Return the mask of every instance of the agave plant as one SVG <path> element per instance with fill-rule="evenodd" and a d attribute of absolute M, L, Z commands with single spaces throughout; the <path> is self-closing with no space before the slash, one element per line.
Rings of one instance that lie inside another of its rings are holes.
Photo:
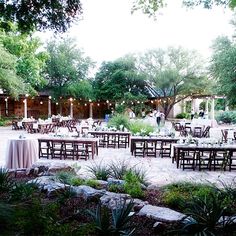
<path fill-rule="evenodd" d="M 2 168 L 1 166 L 0 171 L 0 192 L 5 192 L 9 191 L 12 187 L 13 186 L 13 182 L 9 172 L 8 169 Z"/>
<path fill-rule="evenodd" d="M 189 213 L 186 215 L 190 216 L 182 222 L 184 223 L 183 232 L 198 235 L 214 235 L 220 232 L 224 232 L 228 229 L 232 230 L 235 226 L 235 221 L 234 223 L 235 216 L 225 218 L 224 213 L 225 209 L 221 201 L 222 200 L 219 192 L 214 193 L 216 194 L 211 193 L 211 194 L 202 198 L 193 197 L 191 202 L 189 204 Z"/>
<path fill-rule="evenodd" d="M 124 235 L 129 236 L 133 235 L 135 229 L 131 228 L 130 224 L 129 223 L 133 215 L 132 213 L 133 205 L 134 207 L 133 201 L 129 201 L 128 205 L 126 201 L 123 202 L 123 204 L 121 200 L 117 205 L 116 208 L 111 210 L 111 213 L 110 211 L 107 207 L 103 206 L 99 203 L 95 212 L 88 211 L 91 216 L 93 217 L 95 225 L 95 227 L 99 235 L 106 235 L 117 236 Z M 110 214 L 111 216 L 112 219 L 110 219 Z"/>
<path fill-rule="evenodd" d="M 93 165 L 87 167 L 89 172 L 93 175 L 91 176 L 94 177 L 99 180 L 104 180 L 106 181 L 110 175 L 110 171 L 108 167 L 109 166 L 104 165 L 101 161 L 99 164 L 94 163 Z"/>

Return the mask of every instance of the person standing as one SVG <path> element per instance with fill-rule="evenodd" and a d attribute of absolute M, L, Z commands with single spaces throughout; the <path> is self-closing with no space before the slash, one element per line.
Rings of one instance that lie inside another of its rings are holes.
<path fill-rule="evenodd" d="M 158 126 L 160 126 L 161 116 L 161 112 L 159 110 L 154 113 L 156 118 L 156 122 Z"/>
<path fill-rule="evenodd" d="M 191 111 L 191 120 L 193 120 L 195 113 L 193 109 Z"/>

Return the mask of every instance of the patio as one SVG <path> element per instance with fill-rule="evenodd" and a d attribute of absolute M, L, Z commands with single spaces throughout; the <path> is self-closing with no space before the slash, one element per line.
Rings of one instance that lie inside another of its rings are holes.
<path fill-rule="evenodd" d="M 229 183 L 235 178 L 235 171 L 197 171 L 177 169 L 176 164 L 172 164 L 171 158 L 155 158 L 151 157 L 145 158 L 135 157 L 131 156 L 130 150 L 129 148 L 123 149 L 103 148 L 99 148 L 99 153 L 94 160 L 90 160 L 86 161 L 82 160 L 75 161 L 69 160 L 55 160 L 41 159 L 37 161 L 41 163 L 54 162 L 65 162 L 69 164 L 73 164 L 77 163 L 81 168 L 79 172 L 83 177 L 89 174 L 86 170 L 86 167 L 94 163 L 101 163 L 108 164 L 112 162 L 121 161 L 126 160 L 131 166 L 136 165 L 141 167 L 147 171 L 147 176 L 150 183 L 160 186 L 173 182 L 180 181 L 205 182 L 217 183 L 220 180 Z M 0 166 L 5 166 L 5 153 L 7 144 L 7 140 L 12 137 L 18 138 L 23 132 L 26 137 L 32 137 L 36 139 L 39 137 L 42 137 L 42 134 L 29 134 L 25 131 L 19 130 L 21 131 L 12 130 L 11 127 L 0 127 L 0 155 Z"/>

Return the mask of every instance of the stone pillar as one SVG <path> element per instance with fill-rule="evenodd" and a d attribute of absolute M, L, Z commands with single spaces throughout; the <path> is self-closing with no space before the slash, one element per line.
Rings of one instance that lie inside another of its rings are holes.
<path fill-rule="evenodd" d="M 182 113 L 186 113 L 186 104 L 185 100 L 182 100 Z"/>
<path fill-rule="evenodd" d="M 206 101 L 205 114 L 206 119 L 210 118 L 209 117 L 209 111 L 208 107 L 209 103 L 209 99 L 207 97 Z"/>
<path fill-rule="evenodd" d="M 89 118 L 93 118 L 93 103 L 90 103 L 89 112 Z"/>
<path fill-rule="evenodd" d="M 52 114 L 51 113 L 51 96 L 49 96 L 48 103 L 48 118 L 50 118 Z"/>
<path fill-rule="evenodd" d="M 73 103 L 71 101 L 70 106 L 70 117 L 73 118 Z"/>
<path fill-rule="evenodd" d="M 215 120 L 215 109 L 214 111 L 215 104 L 215 100 L 213 96 L 212 100 L 211 109 L 211 119 L 214 120 Z"/>
<path fill-rule="evenodd" d="M 7 117 L 8 115 L 8 98 L 5 98 L 5 113 Z"/>
<path fill-rule="evenodd" d="M 24 104 L 24 118 L 27 118 L 27 100 L 28 94 L 26 94 L 25 97 L 24 102 L 23 100 Z"/>

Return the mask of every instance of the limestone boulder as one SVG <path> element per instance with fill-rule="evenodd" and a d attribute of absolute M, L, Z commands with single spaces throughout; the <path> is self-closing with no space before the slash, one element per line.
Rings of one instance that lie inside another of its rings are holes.
<path fill-rule="evenodd" d="M 143 216 L 145 216 L 156 220 L 160 222 L 162 222 L 171 223 L 180 221 L 186 217 L 186 215 L 181 213 L 165 207 L 161 207 L 155 206 L 148 204 L 149 205 L 145 205 L 139 212 L 138 215 Z"/>
<path fill-rule="evenodd" d="M 86 200 L 94 200 L 98 199 L 105 194 L 106 191 L 104 190 L 98 190 L 93 188 L 89 186 L 83 185 L 79 185 L 81 186 L 74 186 L 72 187 L 73 193 L 74 191 L 77 197 L 82 197 Z"/>

